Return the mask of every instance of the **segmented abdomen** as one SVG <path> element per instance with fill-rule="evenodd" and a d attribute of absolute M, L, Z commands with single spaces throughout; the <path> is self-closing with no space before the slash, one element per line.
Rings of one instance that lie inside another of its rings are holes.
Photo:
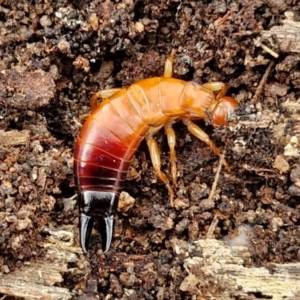
<path fill-rule="evenodd" d="M 90 190 L 118 193 L 123 186 L 129 164 L 136 150 L 149 128 L 145 122 L 140 116 L 136 107 L 135 100 L 128 97 L 126 88 L 97 107 L 84 124 L 76 144 L 74 156 L 74 176 L 80 192 Z"/>

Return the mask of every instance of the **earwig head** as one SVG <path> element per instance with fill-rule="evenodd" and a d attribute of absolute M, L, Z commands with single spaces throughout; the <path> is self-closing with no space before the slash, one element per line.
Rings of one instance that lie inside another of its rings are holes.
<path fill-rule="evenodd" d="M 235 99 L 225 96 L 218 100 L 218 101 L 214 108 L 212 109 L 210 117 L 213 125 L 218 126 L 224 125 L 228 125 L 228 119 L 233 112 L 238 106 L 238 104 Z"/>

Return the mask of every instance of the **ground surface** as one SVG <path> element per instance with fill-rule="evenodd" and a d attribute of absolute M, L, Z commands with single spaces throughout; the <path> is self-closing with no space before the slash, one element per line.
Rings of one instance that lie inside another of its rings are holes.
<path fill-rule="evenodd" d="M 0 5 L 0 128 L 7 133 L 0 132 L 0 272 L 6 274 L 46 256 L 44 245 L 50 230 L 71 227 L 75 235 L 74 246 L 78 245 L 78 213 L 73 196 L 76 192 L 72 175 L 72 158 L 74 142 L 81 127 L 81 117 L 89 111 L 89 97 L 99 89 L 127 86 L 139 79 L 161 75 L 165 59 L 172 49 L 177 49 L 174 77 L 201 83 L 212 81 L 223 81 L 229 85 L 228 94 L 234 96 L 241 105 L 231 129 L 214 129 L 203 122 L 199 123 L 221 149 L 226 149 L 226 159 L 231 167 L 231 172 L 222 169 L 213 198 L 209 198 L 219 160 L 208 147 L 190 135 L 182 124 L 176 124 L 179 183 L 175 186 L 176 208 L 169 207 L 167 191 L 153 171 L 145 143 L 137 152 L 130 168 L 125 189 L 135 200 L 135 204 L 127 213 L 119 212 L 116 216 L 114 236 L 111 249 L 106 255 L 102 254 L 98 243 L 93 246 L 87 256 L 77 253 L 78 259 L 63 272 L 63 279 L 58 285 L 71 291 L 74 299 L 191 299 L 192 295 L 201 299 L 206 299 L 223 289 L 200 283 L 195 290 L 185 290 L 181 284 L 188 274 L 182 258 L 176 254 L 176 246 L 206 238 L 214 219 L 213 238 L 229 241 L 235 237 L 241 227 L 245 233 L 239 242 L 248 247 L 251 253 L 248 265 L 258 267 L 273 263 L 281 264 L 298 261 L 300 257 L 300 213 L 299 209 L 300 185 L 299 143 L 300 128 L 299 123 L 300 97 L 299 49 L 290 46 L 293 36 L 277 37 L 275 32 L 262 42 L 279 54 L 278 59 L 264 51 L 257 41 L 264 31 L 268 31 L 274 26 L 282 26 L 286 11 L 295 12 L 300 10 L 299 1 L 162 1 L 64 1 L 4 1 Z M 156 135 L 162 151 L 163 170 L 169 175 L 168 150 L 163 132 Z M 274 61 L 264 85 L 260 89 L 259 84 L 271 61 Z M 249 293 L 249 299 L 260 297 Z M 293 21 L 300 20 L 296 12 Z"/>

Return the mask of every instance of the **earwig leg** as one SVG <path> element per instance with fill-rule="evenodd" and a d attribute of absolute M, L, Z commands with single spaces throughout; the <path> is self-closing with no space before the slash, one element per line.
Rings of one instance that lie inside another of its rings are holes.
<path fill-rule="evenodd" d="M 171 52 L 170 56 L 166 59 L 164 70 L 164 74 L 163 77 L 168 77 L 168 78 L 172 77 L 173 69 L 173 62 L 174 56 L 176 52 L 176 51 L 174 48 Z"/>
<path fill-rule="evenodd" d="M 209 90 L 214 92 L 218 92 L 216 99 L 218 100 L 223 97 L 226 93 L 227 89 L 226 85 L 222 82 L 210 82 L 203 84 L 203 88 L 204 87 Z"/>
<path fill-rule="evenodd" d="M 92 110 L 96 108 L 98 104 L 98 99 L 105 99 L 110 97 L 121 90 L 121 88 L 113 88 L 111 89 L 101 90 L 96 93 L 91 97 L 90 101 L 90 105 Z"/>
<path fill-rule="evenodd" d="M 213 142 L 205 132 L 198 126 L 194 123 L 188 119 L 183 119 L 183 122 L 187 127 L 189 131 L 190 132 L 199 139 L 208 145 L 212 150 L 215 154 L 220 155 L 220 150 Z M 223 165 L 228 169 L 230 169 L 229 166 L 225 160 L 224 159 Z"/>
<path fill-rule="evenodd" d="M 170 151 L 170 155 L 171 171 L 172 178 L 173 184 L 176 184 L 177 178 L 177 168 L 176 163 L 177 161 L 175 149 L 176 140 L 176 136 L 174 131 L 172 127 L 172 122 L 168 123 L 164 126 L 167 137 L 169 147 Z"/>
<path fill-rule="evenodd" d="M 160 155 L 157 143 L 153 138 L 152 135 L 147 135 L 146 138 L 147 143 L 149 150 L 152 163 L 155 170 L 158 176 L 165 184 L 169 192 L 170 204 L 173 208 L 174 205 L 174 194 L 167 177 L 161 170 L 161 164 Z"/>

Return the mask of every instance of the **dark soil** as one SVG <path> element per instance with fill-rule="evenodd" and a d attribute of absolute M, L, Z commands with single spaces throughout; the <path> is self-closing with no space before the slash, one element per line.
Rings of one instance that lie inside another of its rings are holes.
<path fill-rule="evenodd" d="M 291 137 L 300 133 L 295 131 L 296 121 L 290 118 L 290 111 L 283 105 L 287 99 L 296 101 L 300 96 L 299 65 L 299 54 L 280 51 L 275 39 L 272 48 L 281 55 L 276 59 L 254 44 L 261 31 L 281 24 L 285 11 L 300 11 L 299 1 L 238 0 L 234 1 L 121 0 L 117 1 L 26 1 L 2 0 L 0 6 L 0 130 L 30 133 L 27 142 L 0 142 L 0 272 L 6 273 L 20 267 L 25 261 L 33 261 L 44 254 L 41 244 L 45 237 L 43 230 L 50 223 L 56 227 L 69 224 L 78 224 L 78 208 L 64 209 L 64 201 L 76 193 L 72 172 L 73 147 L 85 114 L 89 113 L 89 98 L 99 89 L 127 86 L 140 79 L 162 75 L 166 56 L 175 48 L 174 77 L 197 82 L 222 81 L 229 86 L 228 95 L 235 97 L 240 104 L 231 128 L 216 129 L 202 122 L 198 122 L 222 150 L 226 150 L 226 159 L 232 171 L 222 170 L 213 201 L 207 201 L 219 160 L 205 144 L 193 137 L 181 123 L 176 124 L 179 181 L 174 189 L 177 197 L 176 208 L 170 208 L 166 187 L 157 178 L 150 161 L 146 146 L 143 142 L 136 154 L 129 171 L 125 189 L 135 200 L 135 205 L 126 213 L 119 212 L 115 217 L 114 237 L 110 251 L 103 255 L 98 242 L 93 245 L 86 257 L 91 267 L 85 276 L 68 275 L 62 285 L 74 291 L 76 299 L 104 299 L 109 294 L 115 299 L 191 299 L 191 295 L 178 289 L 186 274 L 182 259 L 173 254 L 176 243 L 189 242 L 206 237 L 207 231 L 215 215 L 220 219 L 214 232 L 216 240 L 232 235 L 241 225 L 249 225 L 252 231 L 252 244 L 253 266 L 265 266 L 268 262 L 285 263 L 300 260 L 300 213 L 299 209 L 300 185 L 299 156 L 283 155 Z M 165 136 L 163 132 L 156 134 L 162 153 L 163 170 L 169 175 L 168 149 Z M 275 61 L 266 83 L 253 102 L 253 97 L 270 61 Z"/>

